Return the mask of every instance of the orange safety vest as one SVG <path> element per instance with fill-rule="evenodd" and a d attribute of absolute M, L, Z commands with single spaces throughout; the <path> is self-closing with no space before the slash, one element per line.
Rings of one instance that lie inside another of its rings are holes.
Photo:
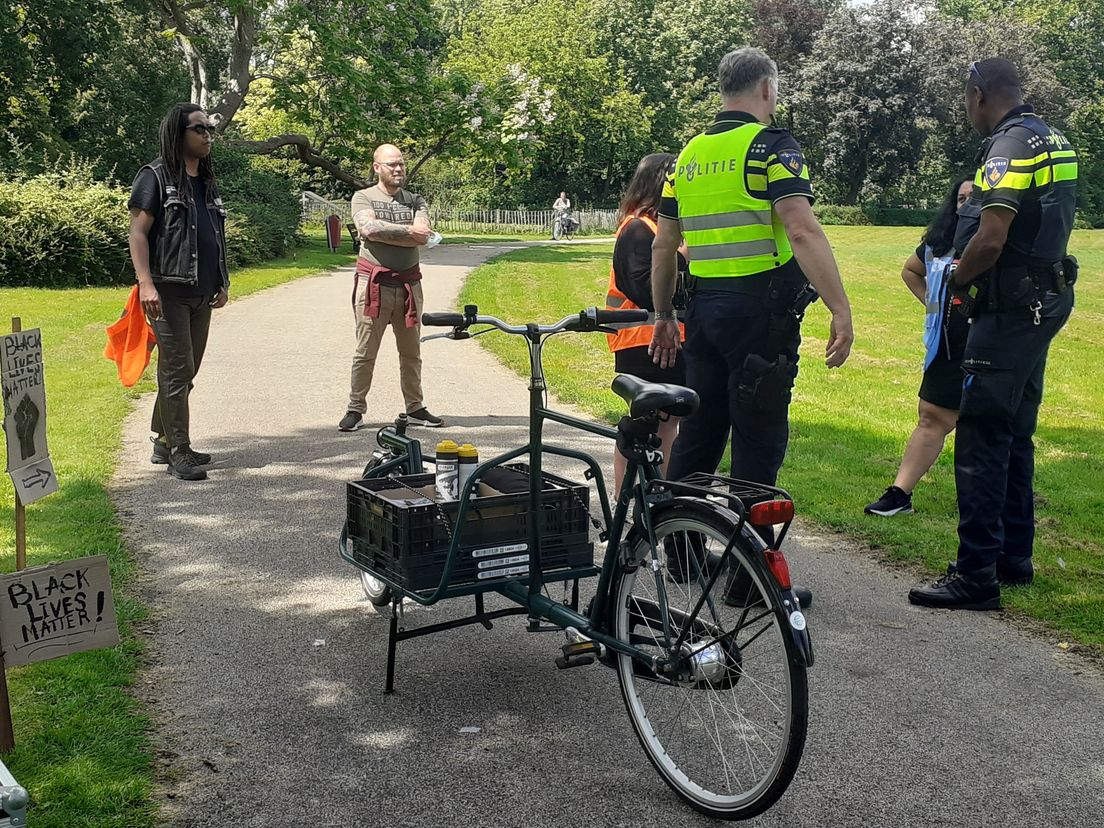
<path fill-rule="evenodd" d="M 617 333 L 607 334 L 608 345 L 611 352 L 636 347 L 647 347 L 652 341 L 654 325 L 654 313 L 650 313 L 648 323 L 616 323 L 607 326 L 617 329 Z M 606 308 L 612 310 L 636 310 L 641 308 L 634 303 L 617 287 L 614 269 L 611 263 L 608 292 L 606 299 Z M 642 221 L 655 236 L 658 229 L 656 221 L 651 217 L 644 215 L 628 215 L 621 222 L 615 233 L 615 239 L 619 237 L 623 229 L 636 218 Z M 683 323 L 679 321 L 680 340 L 685 341 L 685 329 Z"/>

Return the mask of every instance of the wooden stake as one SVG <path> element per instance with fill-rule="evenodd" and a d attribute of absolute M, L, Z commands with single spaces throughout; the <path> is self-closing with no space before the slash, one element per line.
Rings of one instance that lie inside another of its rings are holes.
<path fill-rule="evenodd" d="M 0 673 L 2 673 L 2 680 L 0 680 L 0 754 L 8 754 L 14 749 L 15 743 L 13 726 L 10 707 L 6 671 L 1 648 L 0 651 Z"/>
<path fill-rule="evenodd" d="M 15 522 L 16 544 L 16 570 L 21 571 L 26 568 L 26 532 L 25 507 L 22 503 L 17 490 L 15 496 Z M 13 333 L 21 332 L 21 317 L 13 317 L 11 321 Z M 2 733 L 0 733 L 0 739 L 2 739 Z M 7 705 L 6 700 L 2 703 Z M 5 689 L 5 700 L 6 698 L 6 687 Z"/>
<path fill-rule="evenodd" d="M 2 641 L 0 641 L 0 673 L 3 677 L 0 681 L 0 754 L 9 754 L 15 746 L 13 725 L 11 716 L 6 671 L 3 659 Z M 26 542 L 25 509 L 16 491 L 15 498 L 16 545 L 16 565 L 18 571 L 26 567 Z M 12 317 L 12 333 L 21 332 L 21 317 Z"/>

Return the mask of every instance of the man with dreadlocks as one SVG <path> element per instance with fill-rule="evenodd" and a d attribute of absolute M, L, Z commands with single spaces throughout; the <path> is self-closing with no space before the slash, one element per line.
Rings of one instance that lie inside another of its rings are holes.
<path fill-rule="evenodd" d="M 166 464 L 168 472 L 182 480 L 203 480 L 208 476 L 202 467 L 211 461 L 210 455 L 192 450 L 189 433 L 189 396 L 207 344 L 212 308 L 221 308 L 227 303 L 229 283 L 226 260 L 225 213 L 214 176 L 210 154 L 215 129 L 207 114 L 197 105 L 181 102 L 170 109 L 160 125 L 160 156 L 140 170 L 133 183 L 129 205 L 130 215 L 129 248 L 139 287 L 141 304 L 155 331 L 159 351 L 157 377 L 158 392 L 151 423 L 154 464 Z"/>

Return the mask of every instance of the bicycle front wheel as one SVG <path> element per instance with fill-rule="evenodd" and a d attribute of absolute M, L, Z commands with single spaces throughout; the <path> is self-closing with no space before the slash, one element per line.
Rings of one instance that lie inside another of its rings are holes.
<path fill-rule="evenodd" d="M 632 724 L 652 764 L 671 788 L 692 807 L 717 819 L 747 819 L 766 810 L 783 794 L 796 772 L 806 736 L 808 709 L 806 671 L 797 656 L 779 598 L 750 537 L 742 537 L 729 555 L 723 554 L 737 525 L 734 518 L 703 505 L 676 502 L 656 519 L 657 551 L 653 552 L 646 537 L 638 538 L 633 558 L 639 566 L 623 568 L 611 591 L 611 625 L 617 638 L 662 661 L 669 659 L 671 649 L 682 634 L 674 669 L 658 668 L 624 654 L 616 657 L 623 698 Z"/>

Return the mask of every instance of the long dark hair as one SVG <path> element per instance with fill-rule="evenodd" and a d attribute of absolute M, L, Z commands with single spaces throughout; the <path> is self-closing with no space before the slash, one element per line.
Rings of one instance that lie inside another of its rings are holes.
<path fill-rule="evenodd" d="M 205 111 L 195 103 L 182 102 L 174 105 L 161 121 L 159 132 L 160 154 L 170 177 L 176 185 L 182 196 L 191 197 L 191 185 L 186 170 L 184 158 L 184 147 L 185 133 L 189 117 L 192 113 Z M 209 154 L 199 160 L 198 175 L 214 184 L 215 178 L 211 155 Z"/>
<path fill-rule="evenodd" d="M 958 199 L 958 193 L 962 185 L 972 180 L 971 177 L 965 176 L 956 179 L 923 237 L 923 243 L 932 248 L 933 253 L 937 256 L 941 256 L 947 253 L 953 246 L 957 222 Z"/>
<path fill-rule="evenodd" d="M 630 216 L 648 215 L 654 217 L 657 211 L 665 179 L 676 157 L 669 153 L 654 153 L 646 156 L 639 162 L 620 202 L 619 215 L 621 219 Z"/>

